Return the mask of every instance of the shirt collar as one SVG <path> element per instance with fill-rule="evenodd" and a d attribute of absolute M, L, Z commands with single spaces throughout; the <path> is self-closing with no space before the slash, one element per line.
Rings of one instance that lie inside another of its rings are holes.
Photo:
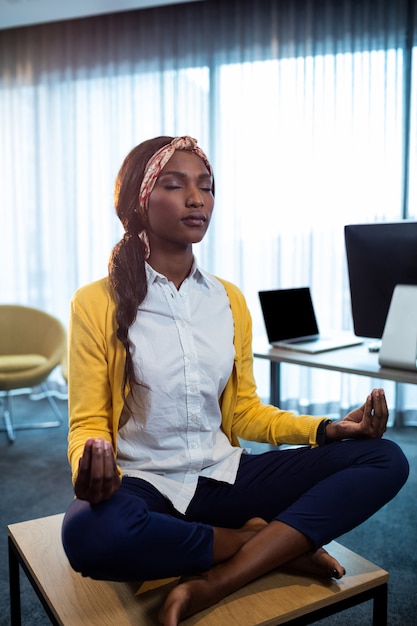
<path fill-rule="evenodd" d="M 215 282 L 212 275 L 200 268 L 195 257 L 193 257 L 193 262 L 191 270 L 186 280 L 193 280 L 206 286 L 213 285 Z M 152 284 L 160 281 L 164 282 L 168 280 L 164 275 L 158 272 L 147 262 L 145 262 L 145 268 L 148 284 Z"/>

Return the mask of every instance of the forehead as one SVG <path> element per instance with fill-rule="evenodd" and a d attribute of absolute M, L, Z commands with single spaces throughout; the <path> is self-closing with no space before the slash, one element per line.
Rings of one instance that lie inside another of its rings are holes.
<path fill-rule="evenodd" d="M 196 154 L 190 151 L 176 150 L 172 156 L 161 171 L 161 174 L 173 171 L 176 171 L 184 173 L 196 173 L 199 175 L 205 175 L 210 176 L 209 172 L 203 160 Z"/>

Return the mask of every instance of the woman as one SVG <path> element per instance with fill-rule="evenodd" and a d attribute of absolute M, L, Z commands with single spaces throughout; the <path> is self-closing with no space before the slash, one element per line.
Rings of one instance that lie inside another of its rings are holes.
<path fill-rule="evenodd" d="M 383 389 L 373 389 L 363 405 L 338 421 L 287 412 L 260 402 L 252 375 L 251 318 L 240 290 L 200 269 L 193 256 L 193 245 L 203 239 L 210 221 L 214 202 L 214 183 L 210 162 L 192 137 L 159 137 L 140 144 L 125 159 L 116 181 L 115 206 L 126 233 L 111 255 L 108 277 L 78 290 L 71 305 L 69 367 L 69 453 L 76 497 L 64 517 L 63 543 L 72 567 L 86 575 L 97 579 L 134 580 L 182 576 L 181 583 L 172 590 L 161 609 L 160 621 L 168 626 L 212 604 L 258 576 L 280 565 L 323 576 L 342 578 L 345 568 L 321 547 L 366 520 L 397 493 L 408 477 L 408 463 L 397 445 L 382 438 L 387 423 L 388 411 Z M 239 436 L 245 440 L 309 445 L 257 455 L 246 454 L 239 446 Z"/>

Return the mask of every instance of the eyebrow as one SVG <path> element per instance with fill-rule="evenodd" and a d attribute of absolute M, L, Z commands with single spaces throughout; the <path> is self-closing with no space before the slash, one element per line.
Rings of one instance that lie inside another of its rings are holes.
<path fill-rule="evenodd" d="M 184 172 L 172 170 L 170 171 L 165 171 L 160 174 L 159 178 L 160 178 L 171 175 L 178 176 L 182 178 L 187 178 L 188 174 Z M 198 179 L 212 179 L 212 176 L 208 173 L 203 173 L 198 175 Z"/>

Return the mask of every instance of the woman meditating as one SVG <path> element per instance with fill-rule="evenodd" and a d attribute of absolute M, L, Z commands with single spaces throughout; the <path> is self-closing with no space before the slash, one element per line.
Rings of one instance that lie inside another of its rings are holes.
<path fill-rule="evenodd" d="M 192 137 L 156 137 L 135 147 L 124 160 L 115 185 L 115 208 L 126 233 L 111 254 L 108 277 L 77 290 L 71 305 L 69 363 L 69 454 L 76 496 L 65 515 L 62 532 L 64 549 L 73 568 L 91 578 L 119 581 L 135 581 L 181 576 L 160 610 L 160 622 L 166 626 L 176 626 L 182 619 L 209 606 L 268 571 L 283 565 L 319 576 L 342 578 L 345 569 L 322 546 L 362 523 L 395 496 L 408 478 L 408 464 L 399 446 L 383 437 L 389 415 L 383 389 L 374 389 L 362 405 L 337 422 L 311 415 L 298 415 L 260 402 L 253 376 L 251 318 L 241 291 L 235 286 L 202 270 L 193 254 L 193 245 L 202 240 L 208 228 L 214 206 L 214 180 L 209 160 Z M 299 447 L 251 455 L 240 447 L 239 439 L 274 444 L 307 444 Z"/>

